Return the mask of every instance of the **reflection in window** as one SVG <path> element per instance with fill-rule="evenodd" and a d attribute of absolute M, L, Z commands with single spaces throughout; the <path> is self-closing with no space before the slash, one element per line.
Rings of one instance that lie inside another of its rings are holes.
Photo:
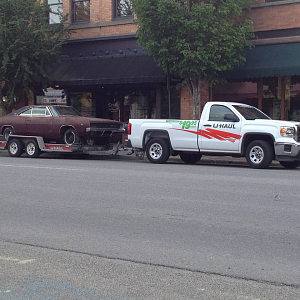
<path fill-rule="evenodd" d="M 62 17 L 63 11 L 63 9 L 62 0 L 48 0 L 48 4 L 50 9 L 49 16 L 49 24 L 55 24 L 60 23 Z"/>
<path fill-rule="evenodd" d="M 124 17 L 128 17 L 133 16 L 132 7 L 132 5 L 131 0 L 115 0 L 116 2 L 115 6 L 116 8 L 116 12 L 115 14 L 116 18 Z"/>
<path fill-rule="evenodd" d="M 220 105 L 213 105 L 211 108 L 209 117 L 209 121 L 227 121 L 227 122 L 229 121 L 224 118 L 225 114 L 233 114 L 233 112 L 228 108 L 224 106 Z"/>
<path fill-rule="evenodd" d="M 73 21 L 76 22 L 80 22 L 89 21 L 90 19 L 90 1 L 88 0 L 73 0 Z"/>

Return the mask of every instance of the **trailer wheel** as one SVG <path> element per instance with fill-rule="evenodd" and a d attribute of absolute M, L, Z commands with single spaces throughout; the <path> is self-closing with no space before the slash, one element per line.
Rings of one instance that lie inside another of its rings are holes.
<path fill-rule="evenodd" d="M 300 165 L 300 161 L 279 161 L 282 166 L 287 169 L 295 169 L 299 167 Z"/>
<path fill-rule="evenodd" d="M 194 164 L 198 162 L 201 158 L 202 155 L 199 153 L 181 153 L 180 156 L 181 160 L 187 164 Z"/>
<path fill-rule="evenodd" d="M 75 129 L 73 128 L 69 128 L 64 132 L 63 139 L 64 143 L 68 145 L 78 144 L 80 141 L 80 139 Z"/>
<path fill-rule="evenodd" d="M 164 163 L 169 159 L 170 153 L 170 147 L 168 141 L 165 139 L 158 138 L 154 138 L 149 141 L 146 147 L 146 154 L 148 159 L 151 163 L 155 163 L 160 164 Z"/>
<path fill-rule="evenodd" d="M 15 132 L 13 128 L 9 126 L 10 127 L 6 127 L 3 132 L 3 136 L 6 142 L 8 140 L 9 136 L 14 134 Z"/>
<path fill-rule="evenodd" d="M 11 139 L 8 144 L 8 152 L 11 157 L 19 157 L 21 156 L 23 152 L 24 146 L 23 142 L 19 139 Z"/>
<path fill-rule="evenodd" d="M 29 140 L 26 144 L 25 148 L 26 156 L 31 158 L 35 158 L 39 156 L 41 152 L 39 148 L 38 143 L 34 140 Z"/>
<path fill-rule="evenodd" d="M 273 159 L 274 153 L 273 155 L 273 150 L 270 144 L 267 142 L 263 140 L 255 140 L 249 144 L 246 150 L 246 158 L 248 163 L 251 168 L 259 169 L 268 168 L 270 165 Z"/>

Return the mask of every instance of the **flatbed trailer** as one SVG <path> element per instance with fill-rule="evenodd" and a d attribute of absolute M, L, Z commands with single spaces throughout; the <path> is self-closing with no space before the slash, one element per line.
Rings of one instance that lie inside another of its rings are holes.
<path fill-rule="evenodd" d="M 25 152 L 26 156 L 32 158 L 36 158 L 42 153 L 50 152 L 82 154 L 97 155 L 107 154 L 108 155 L 117 155 L 120 147 L 120 143 L 101 145 L 91 145 L 75 144 L 71 145 L 63 144 L 49 143 L 45 143 L 43 137 L 39 136 L 30 136 L 14 135 L 10 135 L 7 141 L 0 135 L 0 150 L 8 150 L 9 155 L 13 157 L 19 157 Z"/>

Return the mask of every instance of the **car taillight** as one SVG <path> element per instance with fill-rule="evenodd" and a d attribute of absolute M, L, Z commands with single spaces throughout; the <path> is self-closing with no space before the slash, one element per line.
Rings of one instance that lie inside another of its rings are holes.
<path fill-rule="evenodd" d="M 131 135 L 131 131 L 132 125 L 131 123 L 128 123 L 127 131 L 128 135 Z"/>

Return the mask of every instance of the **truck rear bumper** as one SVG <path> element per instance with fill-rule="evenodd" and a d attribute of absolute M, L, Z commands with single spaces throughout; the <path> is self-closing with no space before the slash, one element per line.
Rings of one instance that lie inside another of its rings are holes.
<path fill-rule="evenodd" d="M 285 143 L 279 142 L 274 144 L 275 150 L 276 160 L 281 161 L 289 161 L 300 160 L 300 145 L 296 143 Z"/>

